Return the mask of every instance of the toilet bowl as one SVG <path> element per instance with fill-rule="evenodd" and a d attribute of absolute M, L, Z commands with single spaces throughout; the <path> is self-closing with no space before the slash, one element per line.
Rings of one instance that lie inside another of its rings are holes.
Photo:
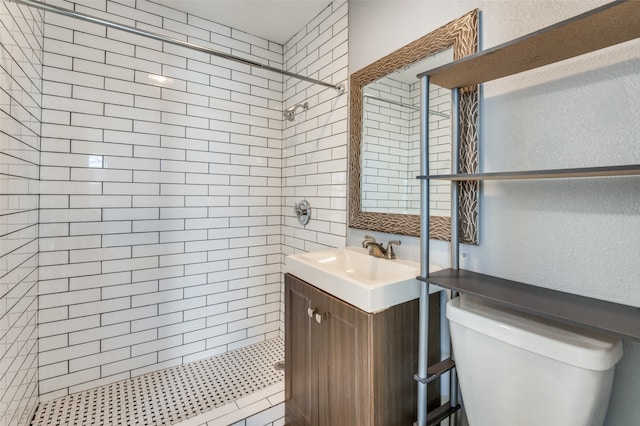
<path fill-rule="evenodd" d="M 470 426 L 602 426 L 606 413 L 616 364 L 622 356 L 622 343 L 618 338 L 574 327 L 514 310 L 467 295 L 462 295 L 448 302 L 446 312 L 450 325 L 452 344 L 463 402 Z"/>

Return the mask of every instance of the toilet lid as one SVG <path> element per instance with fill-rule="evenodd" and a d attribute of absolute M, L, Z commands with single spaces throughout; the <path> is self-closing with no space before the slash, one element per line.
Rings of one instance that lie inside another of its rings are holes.
<path fill-rule="evenodd" d="M 592 370 L 608 370 L 619 361 L 623 353 L 621 340 L 617 337 L 591 331 L 516 310 L 465 294 L 448 302 L 446 310 L 447 317 L 450 321 L 480 333 L 528 351 L 579 367 Z"/>

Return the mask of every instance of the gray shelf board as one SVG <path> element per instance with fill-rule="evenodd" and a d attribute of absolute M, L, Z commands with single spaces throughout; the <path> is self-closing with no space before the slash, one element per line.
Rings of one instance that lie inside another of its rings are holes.
<path fill-rule="evenodd" d="M 640 0 L 623 0 L 613 2 L 519 38 L 420 74 L 419 78 L 428 74 L 431 82 L 445 88 L 466 87 L 515 74 L 564 60 L 640 37 Z"/>
<path fill-rule="evenodd" d="M 442 421 L 450 416 L 461 408 L 460 404 L 455 406 L 456 407 L 451 407 L 450 403 L 447 401 L 439 407 L 428 412 L 427 414 L 426 425 L 428 426 L 439 425 Z"/>
<path fill-rule="evenodd" d="M 542 170 L 516 171 L 504 172 L 492 172 L 469 174 L 431 175 L 427 178 L 434 180 L 469 181 L 492 180 L 520 180 L 572 178 L 607 177 L 640 175 L 640 164 L 635 164 L 631 165 L 609 166 L 577 168 Z"/>
<path fill-rule="evenodd" d="M 446 269 L 431 274 L 428 278 L 422 280 L 441 287 L 476 296 L 522 311 L 573 325 L 640 341 L 640 307 L 634 307 L 545 288 L 474 272 L 463 270 Z"/>

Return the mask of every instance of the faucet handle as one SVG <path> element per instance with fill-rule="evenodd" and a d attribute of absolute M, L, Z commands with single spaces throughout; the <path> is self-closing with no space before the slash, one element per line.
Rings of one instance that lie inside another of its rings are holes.
<path fill-rule="evenodd" d="M 387 253 L 387 258 L 391 259 L 395 259 L 396 257 L 395 253 L 393 249 L 393 245 L 401 245 L 401 241 L 399 240 L 392 240 L 388 242 Z"/>
<path fill-rule="evenodd" d="M 369 235 L 365 235 L 364 239 L 362 242 L 362 247 L 366 248 L 367 247 L 367 243 L 375 243 L 376 241 L 374 237 Z"/>

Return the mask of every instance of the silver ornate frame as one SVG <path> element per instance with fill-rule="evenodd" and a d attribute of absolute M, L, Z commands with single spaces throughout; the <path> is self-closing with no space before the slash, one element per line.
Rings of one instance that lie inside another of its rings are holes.
<path fill-rule="evenodd" d="M 349 159 L 349 227 L 389 233 L 416 236 L 420 236 L 420 215 L 363 212 L 361 208 L 361 155 L 362 90 L 364 86 L 398 69 L 449 48 L 453 48 L 454 61 L 478 52 L 478 10 L 474 10 L 450 22 L 352 74 L 350 78 L 350 128 Z M 478 168 L 478 119 L 479 91 L 477 85 L 461 89 L 460 104 L 460 131 L 461 135 L 459 173 L 475 173 Z M 478 244 L 478 200 L 479 182 L 463 182 L 459 189 L 460 242 L 471 244 Z M 430 232 L 431 238 L 442 240 L 450 240 L 451 221 L 449 217 L 433 216 L 430 219 Z"/>

